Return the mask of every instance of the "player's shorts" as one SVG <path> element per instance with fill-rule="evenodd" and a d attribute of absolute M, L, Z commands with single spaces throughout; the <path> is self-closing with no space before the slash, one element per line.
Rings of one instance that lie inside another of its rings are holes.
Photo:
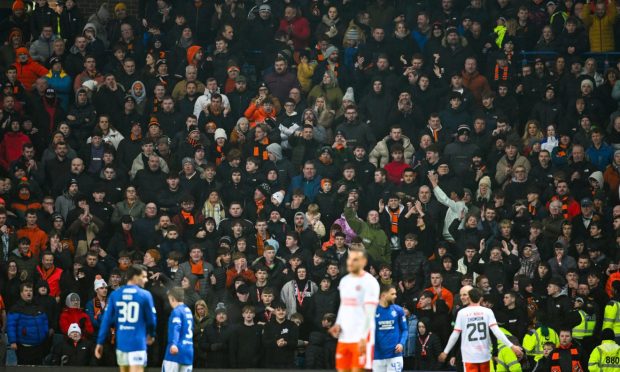
<path fill-rule="evenodd" d="M 118 350 L 116 351 L 117 363 L 120 366 L 147 366 L 147 351 L 139 351 L 125 352 Z"/>
<path fill-rule="evenodd" d="M 373 344 L 367 342 L 365 354 L 360 354 L 358 343 L 348 343 L 338 342 L 336 350 L 336 358 L 335 365 L 336 369 L 372 369 L 372 365 L 374 346 Z"/>
<path fill-rule="evenodd" d="M 464 370 L 466 372 L 490 372 L 490 361 L 486 361 L 488 362 L 477 363 L 473 363 L 463 362 Z"/>
<path fill-rule="evenodd" d="M 162 366 L 162 372 L 192 372 L 192 365 L 182 365 L 178 363 L 170 361 L 164 360 Z"/>
<path fill-rule="evenodd" d="M 397 357 L 379 360 L 374 360 L 372 366 L 372 372 L 402 372 L 404 363 L 403 360 L 403 356 Z"/>

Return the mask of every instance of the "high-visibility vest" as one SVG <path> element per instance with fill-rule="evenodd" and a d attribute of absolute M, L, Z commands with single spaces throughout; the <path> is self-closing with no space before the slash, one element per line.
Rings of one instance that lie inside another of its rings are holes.
<path fill-rule="evenodd" d="M 498 349 L 498 353 L 496 363 L 490 364 L 495 367 L 494 370 L 496 372 L 521 372 L 522 368 L 517 357 L 513 351 L 504 344 L 501 344 Z"/>
<path fill-rule="evenodd" d="M 548 335 L 546 338 L 543 334 L 540 327 L 535 330 L 530 331 L 529 333 L 525 335 L 523 340 L 522 345 L 527 355 L 533 357 L 537 363 L 543 356 L 543 345 L 547 342 L 553 342 L 557 348 L 559 344 L 559 338 L 556 332 L 552 328 L 548 328 Z"/>
<path fill-rule="evenodd" d="M 588 364 L 588 370 L 591 372 L 608 372 L 620 371 L 620 346 L 616 344 L 616 342 L 612 340 L 605 340 L 593 350 L 590 356 Z"/>
<path fill-rule="evenodd" d="M 620 303 L 612 299 L 606 306 L 604 312 L 603 324 L 602 329 L 609 328 L 613 330 L 616 337 L 620 337 Z"/>
<path fill-rule="evenodd" d="M 581 318 L 581 323 L 573 328 L 572 332 L 573 338 L 581 340 L 586 337 L 593 336 L 595 325 L 596 327 L 596 314 L 589 315 L 583 310 L 578 310 Z"/>

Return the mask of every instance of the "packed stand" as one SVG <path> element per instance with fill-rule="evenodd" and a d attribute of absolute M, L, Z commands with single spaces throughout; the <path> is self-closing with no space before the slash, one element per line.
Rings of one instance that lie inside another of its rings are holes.
<path fill-rule="evenodd" d="M 338 283 L 345 271 L 348 244 L 362 242 L 370 254 L 369 271 L 383 284 L 394 284 L 407 315 L 410 335 L 405 349 L 405 369 L 437 370 L 449 366 L 437 362 L 460 306 L 459 289 L 466 284 L 480 288 L 503 329 L 526 348 L 527 357 L 516 363 L 506 361 L 508 348 L 497 347 L 497 369 L 551 370 L 576 364 L 595 370 L 600 353 L 613 353 L 620 338 L 620 239 L 620 65 L 612 52 L 620 47 L 618 8 L 616 2 L 531 1 L 306 0 L 292 1 L 141 0 L 134 15 L 125 3 L 103 4 L 95 14 L 84 14 L 75 0 L 15 2 L 10 16 L 0 22 L 1 109 L 0 114 L 0 238 L 2 325 L 19 364 L 115 365 L 113 332 L 101 361 L 93 357 L 93 344 L 109 294 L 121 285 L 124 271 L 133 263 L 146 264 L 158 314 L 157 341 L 149 350 L 149 365 L 161 366 L 169 307 L 165 292 L 175 285 L 185 289 L 185 303 L 195 311 L 195 368 L 333 368 L 336 340 L 327 333 L 339 308 Z M 537 52 L 524 61 L 521 50 Z"/>

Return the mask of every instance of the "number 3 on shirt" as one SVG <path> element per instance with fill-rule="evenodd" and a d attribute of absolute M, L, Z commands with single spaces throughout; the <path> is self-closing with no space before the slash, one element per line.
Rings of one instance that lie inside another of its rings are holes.
<path fill-rule="evenodd" d="M 480 322 L 476 323 L 469 323 L 467 324 L 468 334 L 468 341 L 472 341 L 485 340 L 487 337 L 487 327 L 485 322 Z M 477 335 L 474 334 L 477 332 Z"/>
<path fill-rule="evenodd" d="M 190 340 L 193 339 L 193 333 L 192 329 L 193 325 L 193 320 L 187 320 L 188 326 L 187 333 L 185 337 Z"/>
<path fill-rule="evenodd" d="M 139 313 L 139 304 L 136 302 L 128 302 L 130 303 L 122 302 L 117 302 L 116 305 L 118 307 L 120 316 L 118 319 L 118 323 L 135 323 L 138 321 Z"/>

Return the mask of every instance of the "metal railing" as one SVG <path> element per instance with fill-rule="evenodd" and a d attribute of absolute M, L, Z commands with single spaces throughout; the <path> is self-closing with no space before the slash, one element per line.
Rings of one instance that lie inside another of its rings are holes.
<path fill-rule="evenodd" d="M 607 68 L 615 66 L 618 61 L 620 61 L 620 52 L 612 51 L 608 52 L 588 52 L 584 53 L 579 56 L 583 61 L 587 58 L 594 58 L 597 63 L 597 70 L 600 72 L 604 72 Z M 521 57 L 521 62 L 523 65 L 533 61 L 537 58 L 541 58 L 546 61 L 550 61 L 560 55 L 560 53 L 552 51 L 521 51 L 518 53 Z"/>

